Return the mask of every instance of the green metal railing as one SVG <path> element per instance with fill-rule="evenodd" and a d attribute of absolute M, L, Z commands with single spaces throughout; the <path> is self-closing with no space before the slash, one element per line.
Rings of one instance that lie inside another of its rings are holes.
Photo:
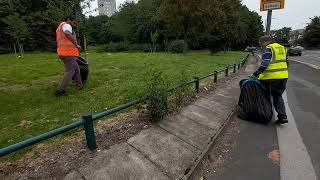
<path fill-rule="evenodd" d="M 89 114 L 84 116 L 80 119 L 68 125 L 53 130 L 43 134 L 39 135 L 18 143 L 0 149 L 0 157 L 4 156 L 35 144 L 64 133 L 82 126 L 84 127 L 87 145 L 88 149 L 92 151 L 96 151 L 97 147 L 93 123 L 94 121 L 99 120 L 105 117 L 121 111 L 134 106 L 143 102 L 148 99 L 146 97 L 131 101 L 126 104 L 123 104 L 115 108 L 96 114 Z M 198 93 L 200 92 L 200 81 L 209 77 L 214 77 L 214 83 L 218 83 L 218 74 L 224 72 L 226 77 L 230 76 L 229 75 L 229 71 L 232 67 L 235 74 L 238 65 L 238 70 L 244 66 L 249 56 L 249 53 L 239 64 L 235 64 L 215 71 L 214 72 L 202 77 L 193 77 L 193 79 L 189 81 L 181 83 L 167 90 L 169 92 L 173 91 L 180 87 L 195 83 L 195 92 Z"/>

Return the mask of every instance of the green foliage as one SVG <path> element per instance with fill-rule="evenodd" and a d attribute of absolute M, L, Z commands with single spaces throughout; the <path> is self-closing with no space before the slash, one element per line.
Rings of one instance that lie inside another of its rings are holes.
<path fill-rule="evenodd" d="M 129 46 L 128 42 L 119 42 L 117 43 L 111 43 L 103 46 L 104 51 L 107 52 L 118 52 L 129 51 Z"/>
<path fill-rule="evenodd" d="M 71 0 L 67 1 L 61 0 L 13 0 L 0 0 L 0 47 L 11 47 L 13 42 L 17 42 L 17 38 L 24 43 L 25 50 L 55 50 L 56 46 L 55 31 L 59 23 L 63 20 L 66 15 L 75 15 L 79 18 L 81 18 L 82 8 L 81 10 L 80 2 L 84 2 L 86 0 Z"/>
<path fill-rule="evenodd" d="M 305 45 L 308 47 L 313 47 L 320 48 L 320 16 L 317 16 L 312 19 L 311 18 L 311 23 L 307 26 L 305 31 L 304 38 Z"/>
<path fill-rule="evenodd" d="M 79 22 L 76 31 L 81 44 L 83 45 L 82 36 L 86 35 L 88 45 L 99 45 L 122 42 L 127 42 L 130 44 L 149 44 L 151 52 L 164 50 L 168 50 L 169 42 L 179 39 L 183 39 L 188 45 L 188 49 L 212 49 L 214 53 L 218 49 L 231 48 L 238 49 L 256 44 L 263 32 L 263 28 L 261 18 L 257 13 L 249 11 L 247 7 L 241 4 L 240 0 L 148 0 L 132 1 L 124 3 L 120 8 L 118 12 L 111 17 L 103 16 L 91 17 L 85 17 L 81 9 L 90 5 L 90 0 L 72 0 L 68 1 L 58 0 L 41 0 L 37 1 L 33 0 L 1 0 L 0 7 L 0 49 L 12 48 L 12 42 L 15 42 L 18 36 L 24 43 L 25 50 L 50 50 L 54 51 L 56 47 L 55 36 L 55 31 L 58 25 L 66 15 L 72 14 L 77 16 Z M 14 33 L 8 29 L 15 29 Z M 17 23 L 11 23 L 15 19 Z M 20 31 L 16 31 L 18 26 Z"/>
<path fill-rule="evenodd" d="M 174 40 L 176 41 L 172 41 L 169 46 L 168 48 L 170 52 L 175 53 L 185 53 L 188 47 L 186 42 L 183 40 Z"/>
<path fill-rule="evenodd" d="M 100 46 L 98 49 L 98 52 L 124 52 L 128 51 L 133 52 L 151 52 L 152 49 L 150 45 L 148 44 L 131 44 L 127 42 L 119 42 L 115 43 L 112 43 Z"/>
<path fill-rule="evenodd" d="M 10 15 L 3 19 L 3 21 L 6 25 L 5 31 L 8 36 L 16 42 L 21 42 L 25 41 L 26 37 L 28 37 L 30 34 L 26 23 L 21 18 L 16 12 L 14 15 Z"/>
<path fill-rule="evenodd" d="M 152 122 L 156 122 L 162 119 L 168 112 L 168 94 L 167 90 L 169 86 L 162 73 L 158 71 L 152 70 L 151 69 L 147 76 L 147 77 L 151 78 L 147 81 L 147 87 L 148 91 L 147 92 L 148 96 L 147 103 L 147 109 L 150 114 L 150 119 Z"/>
<path fill-rule="evenodd" d="M 189 96 L 190 97 L 192 90 L 192 89 L 190 85 L 184 85 L 179 87 L 175 90 L 174 91 L 173 95 L 174 99 L 173 98 L 174 102 L 175 109 L 177 109 L 185 104 L 183 103 L 186 102 L 186 98 L 187 100 Z M 182 71 L 176 78 L 178 79 L 178 84 L 183 84 L 188 80 L 190 79 L 189 75 L 186 71 Z"/>
<path fill-rule="evenodd" d="M 289 43 L 289 34 L 291 30 L 291 28 L 287 27 L 283 27 L 282 29 L 271 31 L 272 36 L 273 38 L 276 42 L 281 44 L 286 45 Z"/>

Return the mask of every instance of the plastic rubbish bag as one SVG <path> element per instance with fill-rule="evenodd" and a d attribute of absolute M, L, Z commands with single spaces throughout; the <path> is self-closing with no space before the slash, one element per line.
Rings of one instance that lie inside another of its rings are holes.
<path fill-rule="evenodd" d="M 81 57 L 77 57 L 77 61 L 78 65 L 79 65 L 81 78 L 83 83 L 88 79 L 89 69 L 89 65 L 87 61 L 83 58 Z M 74 77 L 73 78 L 74 80 Z"/>
<path fill-rule="evenodd" d="M 272 120 L 273 116 L 273 108 L 270 96 L 267 92 L 263 85 L 257 80 L 255 79 L 245 79 L 240 81 L 241 92 L 238 105 L 239 107 L 238 113 L 238 117 L 245 120 L 264 124 L 269 122 Z"/>

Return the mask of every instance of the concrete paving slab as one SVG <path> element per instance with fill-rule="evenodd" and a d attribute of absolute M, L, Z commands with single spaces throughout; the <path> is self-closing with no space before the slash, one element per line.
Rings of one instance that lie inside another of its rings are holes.
<path fill-rule="evenodd" d="M 228 116 L 228 113 L 225 112 L 230 112 L 235 108 L 233 107 L 237 104 L 234 104 L 234 106 L 227 106 L 222 104 L 215 101 L 210 101 L 210 100 L 206 98 L 202 98 L 198 100 L 195 103 L 196 106 L 200 106 L 207 109 L 215 112 L 219 114 L 219 115 L 223 115 Z"/>
<path fill-rule="evenodd" d="M 201 153 L 198 149 L 190 145 L 174 135 L 158 127 L 152 127 L 141 132 L 137 135 L 128 140 L 129 145 L 130 144 L 139 151 L 146 157 L 159 167 L 170 176 L 170 179 L 178 179 L 182 177 L 186 173 L 187 173 L 189 168 L 195 160 L 197 156 Z"/>
<path fill-rule="evenodd" d="M 201 124 L 209 127 L 215 130 L 217 130 L 221 127 L 222 123 L 225 119 L 223 119 L 223 115 L 218 114 L 217 112 L 211 111 L 207 109 L 200 106 L 190 105 L 180 114 L 193 120 Z"/>
<path fill-rule="evenodd" d="M 179 115 L 175 115 L 175 116 L 168 118 L 165 119 L 159 123 L 159 126 L 169 132 L 177 136 L 182 139 L 186 142 L 196 147 L 200 150 L 202 151 L 208 144 L 210 137 L 214 135 L 216 132 L 216 130 L 210 128 L 204 125 L 198 123 L 192 120 L 187 117 Z"/>
<path fill-rule="evenodd" d="M 233 97 L 230 95 L 225 95 L 221 93 L 219 93 L 213 96 L 208 96 L 208 100 L 221 104 L 227 106 L 233 106 L 237 104 L 239 95 L 238 94 L 237 98 Z"/>
<path fill-rule="evenodd" d="M 86 166 L 79 169 L 78 172 L 80 172 L 86 180 L 134 180 L 166 180 L 170 178 L 166 175 L 140 153 L 128 144 L 124 143 L 117 145 L 113 146 L 108 150 L 101 152 Z M 72 172 L 65 179 L 74 179 L 80 175 L 78 173 Z"/>

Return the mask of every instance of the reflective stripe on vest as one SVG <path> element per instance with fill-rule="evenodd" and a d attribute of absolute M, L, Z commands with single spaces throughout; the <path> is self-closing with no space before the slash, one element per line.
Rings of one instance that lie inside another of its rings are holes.
<path fill-rule="evenodd" d="M 57 51 L 58 56 L 79 56 L 79 51 L 77 47 L 67 38 L 65 33 L 63 31 L 62 26 L 67 23 L 63 22 L 62 21 L 56 31 Z M 74 33 L 73 36 L 76 40 L 76 36 Z"/>
<path fill-rule="evenodd" d="M 275 43 L 268 45 L 267 48 L 271 49 L 272 52 L 272 56 L 271 61 L 267 68 L 259 77 L 260 80 L 277 79 L 287 79 L 288 77 L 287 56 L 287 52 L 286 48 L 279 44 Z"/>

